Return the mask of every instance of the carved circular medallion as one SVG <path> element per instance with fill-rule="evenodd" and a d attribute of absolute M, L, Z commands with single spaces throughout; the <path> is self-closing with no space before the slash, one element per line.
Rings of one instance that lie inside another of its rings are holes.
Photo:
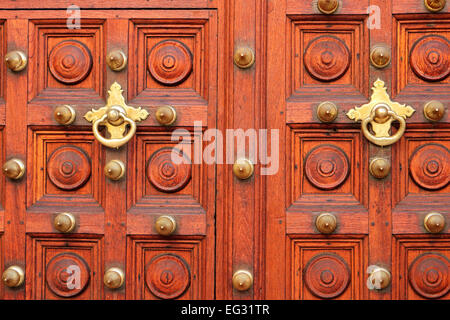
<path fill-rule="evenodd" d="M 163 254 L 154 257 L 146 267 L 146 273 L 145 277 L 146 283 L 151 292 L 157 297 L 163 299 L 175 299 L 182 295 L 190 285 L 190 273 L 188 265 L 182 258 L 172 254 Z"/>
<path fill-rule="evenodd" d="M 318 254 L 310 260 L 304 270 L 304 275 L 303 275 L 305 283 L 309 290 L 315 295 L 321 298 L 336 298 L 344 292 L 349 284 L 350 280 L 350 270 L 346 262 L 342 258 L 335 254 L 331 253 Z"/>
<path fill-rule="evenodd" d="M 321 145 L 310 151 L 305 160 L 305 173 L 308 180 L 316 187 L 327 190 L 333 189 L 341 185 L 346 179 L 350 171 L 349 161 L 344 151 L 337 147 L 330 145 Z"/>
<path fill-rule="evenodd" d="M 74 40 L 68 40 L 58 43 L 51 51 L 48 60 L 49 69 L 55 79 L 65 84 L 75 84 L 85 79 L 89 74 L 92 68 L 93 60 L 89 49 L 81 42 Z"/>
<path fill-rule="evenodd" d="M 447 294 L 450 289 L 450 282 L 449 278 L 450 272 L 450 261 L 445 257 L 436 253 L 424 253 L 415 259 L 412 263 L 409 269 L 409 281 L 414 290 L 423 297 L 432 299 L 441 297 Z"/>
<path fill-rule="evenodd" d="M 78 295 L 86 288 L 90 278 L 90 271 L 89 267 L 83 258 L 74 253 L 61 253 L 52 258 L 47 265 L 46 270 L 46 280 L 49 287 L 56 295 L 63 297 L 72 297 Z"/>
<path fill-rule="evenodd" d="M 74 146 L 62 146 L 54 151 L 50 156 L 47 163 L 47 173 L 50 180 L 57 187 L 64 190 L 74 190 L 84 185 L 88 181 L 91 174 L 91 167 L 90 160 L 83 150 Z"/>
<path fill-rule="evenodd" d="M 304 63 L 307 70 L 315 79 L 322 81 L 333 81 L 338 79 L 344 75 L 350 65 L 351 59 L 350 51 L 344 42 L 337 38 L 332 36 L 320 36 L 309 43 L 305 51 L 304 59 Z"/>
<path fill-rule="evenodd" d="M 425 36 L 416 41 L 411 50 L 410 59 L 411 68 L 416 75 L 426 81 L 441 81 L 448 77 L 450 73 L 450 42 L 444 37 L 436 35 L 428 35 L 430 36 Z"/>
<path fill-rule="evenodd" d="M 187 155 L 186 155 L 180 150 L 175 148 L 168 147 L 157 150 L 151 157 L 147 166 L 147 176 L 152 185 L 157 189 L 163 192 L 175 192 L 181 190 L 187 185 L 191 178 L 191 162 Z"/>
<path fill-rule="evenodd" d="M 434 190 L 440 189 L 446 186 L 450 181 L 450 153 L 448 149 L 439 144 L 427 144 L 416 149 L 410 159 L 410 167 L 409 165 L 410 174 L 416 184 L 423 188 Z"/>
<path fill-rule="evenodd" d="M 153 47 L 150 52 L 148 58 L 148 70 L 155 80 L 165 85 L 175 85 L 182 82 L 187 79 L 191 72 L 193 65 L 191 51 L 182 43 L 175 40 L 166 40 L 160 42 Z"/>

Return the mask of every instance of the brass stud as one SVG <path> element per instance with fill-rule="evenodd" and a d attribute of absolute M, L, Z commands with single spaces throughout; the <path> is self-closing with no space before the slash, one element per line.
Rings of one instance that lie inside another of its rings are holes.
<path fill-rule="evenodd" d="M 446 0 L 424 0 L 424 3 L 427 9 L 431 12 L 438 12 L 442 10 L 445 6 L 446 4 Z"/>
<path fill-rule="evenodd" d="M 175 122 L 177 118 L 177 114 L 175 109 L 171 106 L 162 106 L 157 109 L 155 116 L 156 119 L 161 125 L 168 126 L 172 125 Z"/>
<path fill-rule="evenodd" d="M 323 102 L 318 106 L 317 111 L 317 116 L 320 121 L 325 123 L 329 123 L 334 121 L 337 118 L 338 114 L 338 109 L 336 105 L 334 103 L 330 102 Z"/>
<path fill-rule="evenodd" d="M 375 67 L 380 69 L 386 67 L 390 64 L 391 60 L 391 51 L 387 46 L 383 45 L 375 45 L 371 50 L 370 54 L 370 58 L 371 64 Z"/>
<path fill-rule="evenodd" d="M 391 281 L 391 274 L 387 269 L 380 267 L 376 267 L 371 273 L 369 277 L 369 281 L 371 284 L 371 289 L 374 290 L 381 290 L 386 288 L 390 285 Z"/>
<path fill-rule="evenodd" d="M 104 285 L 110 289 L 117 289 L 121 287 L 122 287 L 123 283 L 124 283 L 125 277 L 124 273 L 120 268 L 112 267 L 107 270 L 104 275 Z"/>
<path fill-rule="evenodd" d="M 73 231 L 75 229 L 76 223 L 75 217 L 70 213 L 64 212 L 66 213 L 61 213 L 56 216 L 54 220 L 54 226 L 57 231 L 64 233 L 69 233 Z"/>
<path fill-rule="evenodd" d="M 8 52 L 5 56 L 5 61 L 7 66 L 11 71 L 18 72 L 26 68 L 27 62 L 27 58 L 25 54 L 21 51 L 16 50 L 14 51 Z"/>
<path fill-rule="evenodd" d="M 62 125 L 69 125 L 73 123 L 75 121 L 76 117 L 76 113 L 74 109 L 71 106 L 67 105 L 63 105 L 61 106 L 57 106 L 54 110 L 54 117 L 55 121 Z"/>
<path fill-rule="evenodd" d="M 391 165 L 389 160 L 382 158 L 374 158 L 370 163 L 369 167 L 369 171 L 374 178 L 381 179 L 386 178 L 389 174 L 391 169 Z"/>
<path fill-rule="evenodd" d="M 375 107 L 375 112 L 374 121 L 377 123 L 382 124 L 387 122 L 391 117 L 389 114 L 389 110 L 387 106 L 383 104 L 379 104 L 381 105 Z"/>
<path fill-rule="evenodd" d="M 439 101 L 434 100 L 429 102 L 424 106 L 424 117 L 430 121 L 436 122 L 439 121 L 443 118 L 445 112 L 445 108 L 443 104 Z"/>
<path fill-rule="evenodd" d="M 176 221 L 173 217 L 169 216 L 161 216 L 156 220 L 155 224 L 155 228 L 158 233 L 159 234 L 163 236 L 168 236 L 172 235 L 175 231 L 177 227 Z"/>
<path fill-rule="evenodd" d="M 319 11 L 325 14 L 332 14 L 337 11 L 337 10 L 339 6 L 339 1 L 337 0 L 318 0 L 317 5 Z"/>
<path fill-rule="evenodd" d="M 233 166 L 233 172 L 236 177 L 242 180 L 245 180 L 250 178 L 253 174 L 254 170 L 254 166 L 250 160 L 243 158 L 239 158 L 241 159 L 237 159 Z"/>
<path fill-rule="evenodd" d="M 233 275 L 232 282 L 234 288 L 239 291 L 246 291 L 250 289 L 252 287 L 253 283 L 253 278 L 252 274 L 248 271 L 244 270 L 238 270 L 240 271 L 236 271 Z"/>
<path fill-rule="evenodd" d="M 329 234 L 333 233 L 336 229 L 337 225 L 337 221 L 336 217 L 332 214 L 328 213 L 324 213 L 319 215 L 316 219 L 315 225 L 319 232 L 320 232 L 324 234 Z"/>
<path fill-rule="evenodd" d="M 18 287 L 22 285 L 24 281 L 25 276 L 24 272 L 22 268 L 16 265 L 14 265 L 9 267 L 3 272 L 2 276 L 2 280 L 5 285 L 11 288 Z"/>
<path fill-rule="evenodd" d="M 446 223 L 445 218 L 442 214 L 434 212 L 427 214 L 425 218 L 424 219 L 424 226 L 427 231 L 431 233 L 439 233 L 443 231 L 445 227 Z"/>
<path fill-rule="evenodd" d="M 125 174 L 126 168 L 125 170 L 125 165 L 122 161 L 118 160 L 111 160 L 106 164 L 104 168 L 104 172 L 105 176 L 112 180 L 116 181 L 121 179 Z"/>
<path fill-rule="evenodd" d="M 124 52 L 120 50 L 114 50 L 110 52 L 109 52 L 106 58 L 106 62 L 110 68 L 112 70 L 117 72 L 123 70 L 125 67 L 127 63 L 127 58 Z"/>
<path fill-rule="evenodd" d="M 14 158 L 13 158 L 4 163 L 3 167 L 3 171 L 6 176 L 11 179 L 16 180 L 20 179 L 24 174 L 25 172 L 25 165 L 22 160 Z"/>
<path fill-rule="evenodd" d="M 240 68 L 244 69 L 249 68 L 254 64 L 255 60 L 255 54 L 253 50 L 251 48 L 247 47 L 239 47 L 235 52 L 234 57 L 234 61 L 236 65 Z"/>

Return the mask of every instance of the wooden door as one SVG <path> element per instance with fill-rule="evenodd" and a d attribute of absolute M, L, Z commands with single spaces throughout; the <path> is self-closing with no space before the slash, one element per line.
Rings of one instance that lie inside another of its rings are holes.
<path fill-rule="evenodd" d="M 8 64 L 18 66 L 18 50 L 28 62 L 23 70 L 11 70 L 1 63 L 1 132 L 2 161 L 7 169 L 2 176 L 2 207 L 0 223 L 1 265 L 4 280 L 0 290 L 4 299 L 212 299 L 215 295 L 215 222 L 215 167 L 193 161 L 194 148 L 203 148 L 197 137 L 205 130 L 216 127 L 219 70 L 218 53 L 218 21 L 216 1 L 176 1 L 135 2 L 131 8 L 116 10 L 124 5 L 118 1 L 79 1 L 75 7 L 64 1 L 7 1 L 0 12 L 0 57 L 3 62 L 8 53 Z M 161 125 L 175 114 L 177 120 L 171 125 Z M 186 162 L 175 163 L 172 153 L 181 156 Z M 25 174 L 16 180 L 21 165 L 25 167 Z M 20 283 L 20 269 L 24 272 L 25 283 Z M 112 105 L 123 108 L 110 114 Z M 157 112 L 165 114 L 158 123 Z M 135 134 L 132 122 L 138 123 Z M 98 136 L 93 133 L 95 122 Z"/>
<path fill-rule="evenodd" d="M 397 0 L 393 1 L 377 0 L 363 1 L 341 0 L 306 1 L 288 0 L 268 2 L 267 45 L 267 127 L 279 129 L 285 143 L 280 143 L 280 169 L 278 174 L 266 177 L 266 192 L 272 196 L 266 202 L 266 298 L 309 299 L 449 299 L 450 238 L 449 233 L 450 216 L 449 91 L 450 78 L 449 1 Z M 367 114 L 367 110 L 388 102 L 396 113 L 383 117 L 381 113 Z M 382 123 L 388 123 L 390 132 L 381 139 L 373 139 Z M 397 142 L 384 145 L 389 136 L 399 137 L 404 125 L 406 130 Z M 393 105 L 388 99 L 405 105 Z M 356 110 L 370 101 L 375 102 Z M 362 127 L 368 127 L 364 135 Z"/>

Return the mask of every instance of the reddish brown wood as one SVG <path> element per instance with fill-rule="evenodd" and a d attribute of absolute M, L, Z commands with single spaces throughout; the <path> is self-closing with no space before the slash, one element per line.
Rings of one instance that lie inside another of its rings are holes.
<path fill-rule="evenodd" d="M 351 270 L 344 260 L 337 255 L 329 253 L 324 253 L 315 256 L 310 260 L 308 262 L 303 271 L 303 276 L 305 284 L 312 293 L 320 298 L 327 298 L 325 299 L 335 298 L 341 295 L 345 290 L 349 284 L 351 276 Z"/>
<path fill-rule="evenodd" d="M 151 50 L 148 57 L 148 68 L 150 73 L 157 81 L 165 85 L 174 85 L 184 81 L 188 77 L 192 70 L 193 65 L 192 60 L 192 54 L 190 51 L 182 42 L 173 40 L 165 40 L 155 45 Z"/>
<path fill-rule="evenodd" d="M 440 144 L 426 144 L 416 149 L 410 159 L 409 164 L 409 168 L 411 176 L 416 184 L 425 189 L 434 190 L 444 188 L 450 181 L 450 153 L 447 148 Z"/>
<path fill-rule="evenodd" d="M 445 37 L 429 35 L 431 36 L 425 36 L 414 43 L 411 50 L 410 57 L 410 62 L 412 69 L 418 76 L 427 81 L 439 81 L 445 79 L 450 73 L 450 42 Z"/>
<path fill-rule="evenodd" d="M 86 288 L 90 278 L 90 270 L 83 258 L 75 254 L 69 253 L 61 253 L 50 260 L 46 266 L 46 281 L 51 291 L 57 295 L 66 298 L 76 296 Z M 79 274 L 80 277 L 76 279 L 74 275 Z"/>
<path fill-rule="evenodd" d="M 164 254 L 153 258 L 146 267 L 146 275 L 145 273 L 146 283 L 150 290 L 156 297 L 164 299 L 173 299 L 178 297 L 183 294 L 185 290 L 189 287 L 191 281 L 191 277 L 188 265 L 184 262 L 182 258 L 175 255 Z"/>
<path fill-rule="evenodd" d="M 163 192 L 174 192 L 182 190 L 189 182 L 191 178 L 191 160 L 179 150 L 175 148 L 164 148 L 156 151 L 150 158 L 147 167 L 147 177 L 154 187 Z"/>
<path fill-rule="evenodd" d="M 82 150 L 75 147 L 67 146 L 63 146 L 53 152 L 48 159 L 47 166 L 47 173 L 52 183 L 56 185 L 59 188 L 65 190 L 74 190 L 85 184 L 91 175 L 91 169 L 90 160 Z"/>
<path fill-rule="evenodd" d="M 310 41 L 306 48 L 304 59 L 304 63 L 307 70 L 313 77 L 321 81 L 331 81 L 339 79 L 347 70 L 350 66 L 351 60 L 350 52 L 345 43 L 338 38 L 330 36 L 320 36 Z"/>
<path fill-rule="evenodd" d="M 49 57 L 49 69 L 53 76 L 59 81 L 66 84 L 75 84 L 85 79 L 91 70 L 93 61 L 90 51 L 84 44 L 78 41 L 68 40 L 58 43 L 51 51 Z"/>

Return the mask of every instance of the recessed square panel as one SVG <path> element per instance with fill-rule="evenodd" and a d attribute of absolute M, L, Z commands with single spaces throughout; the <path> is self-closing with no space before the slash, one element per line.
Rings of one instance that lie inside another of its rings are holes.
<path fill-rule="evenodd" d="M 130 101 L 141 102 L 142 99 L 150 103 L 160 102 L 162 98 L 168 103 L 177 105 L 181 103 L 180 98 L 184 99 L 182 104 L 206 105 L 209 98 L 209 86 L 214 83 L 215 61 L 214 53 L 217 48 L 213 38 L 214 34 L 215 12 L 199 11 L 194 14 L 195 18 L 190 13 L 189 19 L 181 13 L 177 19 L 170 18 L 164 19 L 134 20 L 130 25 L 130 50 L 129 65 L 134 67 L 129 69 L 130 73 L 128 90 Z"/>
<path fill-rule="evenodd" d="M 200 272 L 205 259 L 202 259 L 202 243 L 200 239 L 182 240 L 178 239 L 169 241 L 163 240 L 155 240 L 140 238 L 129 238 L 129 261 L 133 261 L 129 266 L 129 274 L 131 287 L 129 292 L 132 296 L 129 298 L 136 299 L 154 300 L 163 299 L 171 299 L 190 300 L 202 298 L 200 290 L 203 276 Z"/>
<path fill-rule="evenodd" d="M 37 103 L 44 102 L 48 99 L 56 99 L 62 101 L 100 102 L 103 95 L 103 84 L 104 72 L 103 68 L 104 54 L 104 20 L 81 20 L 82 29 L 68 29 L 65 20 L 33 20 L 30 24 L 30 33 L 36 35 L 30 39 L 29 83 L 34 85 L 29 86 L 29 100 Z"/>
<path fill-rule="evenodd" d="M 402 20 L 396 20 L 396 44 L 397 48 L 396 57 L 396 64 L 398 69 L 396 82 L 394 80 L 394 95 L 398 94 L 416 96 L 422 92 L 425 98 L 431 93 L 443 95 L 448 95 L 450 87 L 450 23 L 445 20 Z"/>
<path fill-rule="evenodd" d="M 423 197 L 428 204 L 433 196 L 441 196 L 450 194 L 450 131 L 446 129 L 431 132 L 420 130 L 410 129 L 404 136 L 402 140 L 394 147 L 393 160 L 393 171 L 394 183 L 397 187 L 393 189 L 394 195 L 394 199 L 398 202 L 408 196 L 418 195 Z"/>
<path fill-rule="evenodd" d="M 102 240 L 94 237 L 83 239 L 63 239 L 55 237 L 35 237 L 31 235 L 27 239 L 27 263 L 28 265 L 26 278 L 31 281 L 27 281 L 27 299 L 62 299 L 83 300 L 102 299 L 103 283 L 102 275 L 103 265 Z"/>
<path fill-rule="evenodd" d="M 365 295 L 364 281 L 365 275 L 364 267 L 366 263 L 366 245 L 364 239 L 360 237 L 350 238 L 345 238 L 341 237 L 333 240 L 329 239 L 324 240 L 316 239 L 291 239 L 292 256 L 291 275 L 292 279 L 291 292 L 292 298 L 298 300 L 337 299 L 349 300 L 350 299 L 363 299 Z"/>
<path fill-rule="evenodd" d="M 368 49 L 368 40 L 364 25 L 364 20 L 326 21 L 322 21 L 293 17 L 291 19 L 289 38 L 287 73 L 288 77 L 289 95 L 296 96 L 303 95 L 332 94 L 335 88 L 337 96 L 344 93 L 358 95 L 367 95 L 367 86 L 365 81 L 368 70 L 368 66 L 365 53 Z"/>
<path fill-rule="evenodd" d="M 172 141 L 172 135 L 162 132 L 154 132 L 150 133 L 138 133 L 134 145 L 129 145 L 136 151 L 130 153 L 130 161 L 136 169 L 135 172 L 130 172 L 128 176 L 129 180 L 130 194 L 133 194 L 133 204 L 138 203 L 152 205 L 161 201 L 167 205 L 174 204 L 182 200 L 188 205 L 199 205 L 202 199 L 201 192 L 202 181 L 206 178 L 201 174 L 205 167 L 197 163 L 193 157 L 196 143 L 193 135 L 186 132 L 186 135 L 178 135 L 180 140 Z"/>
<path fill-rule="evenodd" d="M 28 180 L 29 189 L 28 196 L 28 207 L 36 203 L 45 204 L 63 205 L 98 206 L 101 200 L 101 193 L 103 189 L 104 177 L 102 173 L 101 155 L 102 149 L 93 136 L 91 132 L 78 131 L 74 132 L 65 132 L 38 130 L 30 130 L 29 138 L 33 143 L 29 149 L 28 162 L 29 174 L 32 178 Z"/>
<path fill-rule="evenodd" d="M 435 238 L 431 239 L 427 236 L 418 237 L 416 236 L 402 236 L 394 239 L 393 252 L 393 290 L 393 299 L 420 300 L 439 299 L 446 300 L 450 300 L 450 240 L 448 237 L 444 238 Z"/>
<path fill-rule="evenodd" d="M 292 168 L 292 184 L 293 200 L 302 202 L 302 198 L 314 195 L 328 195 L 332 196 L 341 195 L 346 195 L 353 196 L 353 199 L 361 201 L 363 181 L 362 174 L 362 164 L 361 135 L 359 131 L 351 130 L 338 130 L 332 133 L 324 130 L 317 130 L 293 129 Z"/>

